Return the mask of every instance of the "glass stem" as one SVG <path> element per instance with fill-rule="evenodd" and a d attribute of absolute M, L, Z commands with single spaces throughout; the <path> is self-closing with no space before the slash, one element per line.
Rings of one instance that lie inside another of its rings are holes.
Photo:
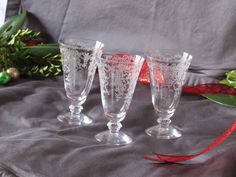
<path fill-rule="evenodd" d="M 83 108 L 82 105 L 77 102 L 72 102 L 72 103 L 69 107 L 71 114 L 71 119 L 79 119 L 80 118 L 80 114 Z"/>
<path fill-rule="evenodd" d="M 161 117 L 157 119 L 157 121 L 159 125 L 159 130 L 162 132 L 167 132 L 169 128 L 169 126 L 171 122 L 170 117 L 168 116 L 166 117 Z"/>
<path fill-rule="evenodd" d="M 112 133 L 118 133 L 122 126 L 123 125 L 119 122 L 109 121 L 107 124 L 107 125 L 108 126 L 110 133 L 114 134 Z"/>

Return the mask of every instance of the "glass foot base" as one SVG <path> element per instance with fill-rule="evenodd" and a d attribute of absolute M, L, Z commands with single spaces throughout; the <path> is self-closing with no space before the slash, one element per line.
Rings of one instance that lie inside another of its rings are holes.
<path fill-rule="evenodd" d="M 77 119 L 77 118 L 72 119 L 71 117 L 71 113 L 70 112 L 60 115 L 58 115 L 57 118 L 60 122 L 62 122 L 66 124 L 73 125 L 85 126 L 91 124 L 93 121 L 87 116 L 81 113 L 80 116 L 81 117 Z"/>
<path fill-rule="evenodd" d="M 157 137 L 155 138 L 162 139 L 174 139 L 178 138 L 182 136 L 181 132 L 177 128 L 173 126 L 168 126 L 170 127 L 166 130 L 161 130 L 158 125 L 156 126 L 154 126 L 149 128 L 145 130 L 146 134 L 148 134 L 150 136 Z"/>
<path fill-rule="evenodd" d="M 115 145 L 117 146 L 129 144 L 133 141 L 132 140 L 129 136 L 122 132 L 116 133 L 110 133 L 110 131 L 104 131 L 100 133 L 95 136 L 95 139 L 100 142 L 106 144 L 111 145 Z"/>

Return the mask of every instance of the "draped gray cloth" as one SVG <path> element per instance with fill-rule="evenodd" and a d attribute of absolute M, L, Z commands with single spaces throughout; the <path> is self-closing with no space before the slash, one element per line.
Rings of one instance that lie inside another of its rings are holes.
<path fill-rule="evenodd" d="M 212 151 L 184 164 L 155 164 L 143 159 L 143 155 L 149 155 L 153 152 L 185 155 L 199 152 L 225 131 L 236 118 L 236 109 L 222 106 L 198 96 L 182 95 L 180 103 L 172 119 L 174 124 L 180 127 L 184 136 L 176 140 L 157 140 L 147 136 L 144 132 L 145 129 L 155 124 L 157 118 L 151 103 L 150 88 L 139 83 L 136 88 L 132 103 L 128 112 L 126 119 L 122 122 L 123 126 L 122 130 L 134 138 L 134 143 L 128 146 L 116 147 L 107 146 L 97 143 L 94 138 L 95 134 L 107 129 L 106 124 L 108 120 L 104 116 L 101 104 L 98 78 L 96 74 L 92 89 L 84 106 L 84 112 L 94 120 L 94 125 L 81 128 L 74 126 L 66 126 L 56 120 L 57 115 L 68 110 L 68 106 L 63 86 L 63 81 L 61 76 L 55 78 L 42 80 L 21 80 L 4 87 L 0 87 L 0 153 L 1 157 L 0 164 L 0 172 L 15 176 L 26 177 L 148 177 L 160 176 L 165 177 L 235 177 L 236 147 L 235 133 L 224 143 Z M 40 30 L 48 34 L 50 40 L 57 41 L 60 35 L 64 37 L 78 36 L 100 40 L 105 43 L 106 50 L 134 51 L 143 52 L 148 48 L 179 48 L 192 54 L 194 58 L 189 72 L 187 84 L 195 84 L 218 81 L 225 72 L 236 67 L 235 57 L 236 49 L 236 27 L 236 3 L 230 0 L 221 1 L 209 0 L 187 0 L 179 1 L 149 0 L 145 1 L 137 0 L 126 1 L 122 0 L 95 0 L 91 1 L 81 0 L 21 0 L 22 8 L 30 12 L 29 19 L 27 24 L 34 29 Z"/>
<path fill-rule="evenodd" d="M 12 16 L 17 15 L 19 13 L 20 7 L 19 9 L 20 5 L 20 0 L 7 0 L 7 5 L 6 16 L 6 20 Z"/>
<path fill-rule="evenodd" d="M 93 138 L 95 134 L 107 129 L 106 124 L 109 121 L 104 117 L 101 103 L 98 82 L 98 76 L 96 75 L 95 82 L 86 102 L 85 102 L 83 111 L 95 121 L 93 125 L 81 128 L 74 126 L 66 126 L 55 120 L 58 114 L 68 110 L 61 77 L 39 81 L 33 81 L 25 80 L 0 89 L 0 101 L 1 105 L 0 118 L 1 125 L 0 134 L 0 151 L 1 159 L 0 163 L 18 177 L 122 177 L 126 176 L 133 177 L 175 176 L 188 177 L 192 176 L 207 177 L 234 177 L 236 174 L 235 168 L 236 156 L 236 141 L 235 143 L 236 134 L 232 135 L 227 141 L 214 150 L 186 164 L 154 164 L 144 159 L 143 155 L 150 155 L 154 152 L 173 154 L 188 154 L 197 153 L 209 144 L 229 127 L 236 115 L 236 109 L 224 107 L 197 96 L 183 95 L 175 114 L 172 119 L 174 124 L 180 127 L 183 132 L 183 137 L 176 140 L 157 140 L 147 136 L 144 132 L 145 129 L 155 124 L 156 115 L 152 106 L 149 87 L 144 85 L 138 84 L 136 88 L 134 97 L 127 115 L 126 119 L 122 122 L 123 126 L 122 130 L 131 136 L 135 140 L 133 144 L 121 147 L 113 147 L 100 144 Z"/>
<path fill-rule="evenodd" d="M 181 1 L 171 0 L 128 0 L 95 0 L 91 1 L 83 0 L 39 0 L 22 0 L 23 8 L 31 12 L 35 18 L 29 22 L 31 26 L 37 26 L 41 29 L 42 28 L 51 35 L 54 41 L 58 40 L 60 33 L 62 37 L 77 36 L 99 40 L 105 43 L 105 50 L 112 50 L 143 52 L 150 48 L 176 48 L 191 53 L 194 57 L 192 62 L 191 71 L 197 75 L 204 75 L 212 77 L 220 76 L 228 70 L 236 68 L 236 64 L 235 60 L 236 52 L 235 48 L 236 44 L 236 3 L 231 0 L 218 1 L 212 0 L 185 0 Z M 34 23 L 36 18 L 38 22 Z"/>

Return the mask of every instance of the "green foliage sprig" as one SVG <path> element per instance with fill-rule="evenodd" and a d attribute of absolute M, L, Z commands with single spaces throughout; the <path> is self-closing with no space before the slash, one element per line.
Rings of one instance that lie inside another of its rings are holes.
<path fill-rule="evenodd" d="M 38 78 L 45 77 L 55 76 L 61 74 L 62 70 L 61 63 L 61 58 L 58 45 L 56 44 L 44 44 L 39 40 L 40 32 L 34 32 L 29 29 L 21 29 L 24 22 L 26 18 L 26 12 L 24 12 L 19 15 L 13 17 L 6 22 L 0 29 L 0 68 L 7 68 L 14 67 L 18 69 L 23 76 Z"/>
<path fill-rule="evenodd" d="M 233 70 L 227 73 L 226 74 L 226 79 L 220 81 L 221 84 L 223 84 L 236 88 L 236 70 Z"/>

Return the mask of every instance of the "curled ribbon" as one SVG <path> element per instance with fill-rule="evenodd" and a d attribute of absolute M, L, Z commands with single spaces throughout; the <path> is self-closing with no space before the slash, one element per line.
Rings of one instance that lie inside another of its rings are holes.
<path fill-rule="evenodd" d="M 211 144 L 207 147 L 198 153 L 190 155 L 177 156 L 173 155 L 167 155 L 156 153 L 154 153 L 155 157 L 145 156 L 144 157 L 145 159 L 153 161 L 166 162 L 173 162 L 171 163 L 179 162 L 183 161 L 190 160 L 209 151 L 213 149 L 220 144 L 230 136 L 236 129 L 236 119 L 231 126 L 220 136 Z"/>

